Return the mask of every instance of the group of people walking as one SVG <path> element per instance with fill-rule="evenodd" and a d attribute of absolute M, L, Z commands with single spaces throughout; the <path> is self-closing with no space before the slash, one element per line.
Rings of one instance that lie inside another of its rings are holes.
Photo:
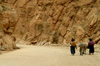
<path fill-rule="evenodd" d="M 90 37 L 88 44 L 87 46 L 86 44 L 81 42 L 79 45 L 80 49 L 79 48 L 80 55 L 86 54 L 86 50 L 88 47 L 89 51 L 89 55 L 94 54 L 94 43 Z M 70 45 L 71 44 L 70 48 L 72 56 L 73 55 L 75 54 L 75 47 L 77 50 L 77 46 L 75 42 L 75 39 L 72 38 L 71 41 Z"/>

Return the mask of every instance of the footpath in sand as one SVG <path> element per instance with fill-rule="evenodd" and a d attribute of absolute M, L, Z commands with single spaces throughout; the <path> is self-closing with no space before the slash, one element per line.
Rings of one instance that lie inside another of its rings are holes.
<path fill-rule="evenodd" d="M 43 46 L 32 46 L 22 45 L 18 45 L 16 46 L 20 47 L 20 49 L 13 51 L 5 53 L 4 52 L 1 56 L 0 54 L 0 66 L 100 66 L 100 53 L 96 53 L 93 55 L 88 55 L 88 49 L 87 51 L 87 55 L 80 56 L 79 54 L 79 50 L 77 49 L 76 48 L 76 53 L 73 57 L 70 53 L 70 48 L 68 47 L 59 47 Z"/>

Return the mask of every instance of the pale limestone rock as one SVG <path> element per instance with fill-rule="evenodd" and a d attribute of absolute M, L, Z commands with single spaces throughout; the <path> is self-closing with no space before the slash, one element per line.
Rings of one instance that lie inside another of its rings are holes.
<path fill-rule="evenodd" d="M 64 36 L 66 33 L 66 27 L 62 25 L 60 25 L 59 30 L 62 36 Z"/>
<path fill-rule="evenodd" d="M 94 16 L 97 11 L 97 8 L 93 8 L 89 13 L 86 18 L 87 20 L 91 20 Z"/>
<path fill-rule="evenodd" d="M 3 10 L 2 6 L 0 4 L 0 12 L 4 11 Z"/>
<path fill-rule="evenodd" d="M 97 20 L 97 16 L 94 16 L 94 17 L 91 23 L 90 22 L 90 27 L 92 27 L 96 24 Z"/>
<path fill-rule="evenodd" d="M 47 41 L 49 37 L 48 36 L 48 35 L 42 33 L 40 36 L 40 40 L 42 41 L 46 40 L 44 41 Z"/>
<path fill-rule="evenodd" d="M 68 32 L 70 33 L 66 33 L 65 38 L 67 43 L 70 43 L 72 38 L 73 38 L 73 36 L 72 32 Z"/>
<path fill-rule="evenodd" d="M 2 29 L 5 30 L 8 28 L 9 24 L 9 20 L 8 19 L 4 19 L 1 24 L 2 24 Z"/>
<path fill-rule="evenodd" d="M 70 1 L 68 0 L 54 0 L 58 3 L 56 4 L 61 4 L 68 3 Z"/>
<path fill-rule="evenodd" d="M 41 42 L 40 41 L 41 45 L 43 45 L 48 41 L 46 40 L 45 40 Z"/>
<path fill-rule="evenodd" d="M 63 44 L 67 44 L 66 39 L 64 39 L 63 42 Z"/>
<path fill-rule="evenodd" d="M 43 45 L 45 46 L 49 46 L 51 43 L 52 42 L 47 42 Z"/>
<path fill-rule="evenodd" d="M 100 46 L 100 41 L 98 43 Z"/>
<path fill-rule="evenodd" d="M 13 51 L 13 40 L 11 36 L 7 34 L 4 34 L 3 38 L 4 42 L 6 45 L 6 49 L 11 51 L 12 49 Z"/>
<path fill-rule="evenodd" d="M 81 2 L 85 4 L 88 4 L 92 2 L 94 0 L 78 0 Z"/>
<path fill-rule="evenodd" d="M 59 22 L 57 22 L 56 26 L 55 24 L 54 30 L 58 30 L 61 23 Z"/>
<path fill-rule="evenodd" d="M 76 34 L 78 40 L 79 38 L 79 40 L 83 38 L 85 34 L 85 32 L 83 28 L 79 26 L 77 29 Z"/>
<path fill-rule="evenodd" d="M 49 40 L 52 44 L 53 40 L 53 35 L 52 35 L 49 37 Z"/>
<path fill-rule="evenodd" d="M 96 43 L 100 42 L 100 36 L 98 37 L 96 37 L 94 41 Z"/>
<path fill-rule="evenodd" d="M 100 31 L 98 31 L 96 35 L 96 37 L 99 37 L 100 35 Z"/>
<path fill-rule="evenodd" d="M 43 4 L 43 5 L 47 5 L 52 4 L 52 1 L 48 0 L 42 0 Z"/>
<path fill-rule="evenodd" d="M 58 44 L 62 44 L 63 42 L 63 38 L 64 37 L 60 36 L 58 38 Z"/>
<path fill-rule="evenodd" d="M 65 26 L 68 27 L 70 23 L 70 18 L 68 17 L 63 20 L 65 21 L 63 21 Z"/>
<path fill-rule="evenodd" d="M 22 7 L 30 0 L 17 0 L 15 4 L 14 5 L 18 7 Z M 21 3 L 21 4 L 20 5 L 20 3 Z"/>
<path fill-rule="evenodd" d="M 7 2 L 11 4 L 14 4 L 16 0 L 5 0 L 5 2 Z"/>

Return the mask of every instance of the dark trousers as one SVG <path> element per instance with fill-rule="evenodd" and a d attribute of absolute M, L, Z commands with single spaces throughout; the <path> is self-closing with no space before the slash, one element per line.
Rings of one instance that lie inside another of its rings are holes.
<path fill-rule="evenodd" d="M 75 54 L 75 47 L 71 46 L 70 45 L 71 54 Z"/>
<path fill-rule="evenodd" d="M 89 46 L 89 53 L 94 53 L 94 46 Z"/>

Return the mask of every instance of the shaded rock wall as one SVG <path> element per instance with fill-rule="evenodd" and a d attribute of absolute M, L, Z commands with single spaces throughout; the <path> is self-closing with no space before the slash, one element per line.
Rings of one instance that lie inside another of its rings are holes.
<path fill-rule="evenodd" d="M 47 42 L 65 44 L 70 42 L 71 38 L 75 38 L 77 43 L 78 42 L 82 40 L 82 41 L 87 42 L 89 37 L 93 38 L 93 39 L 96 43 L 100 43 L 100 12 L 99 14 L 100 8 L 100 0 L 12 0 L 4 0 L 4 2 L 8 4 L 16 10 L 18 18 L 17 24 L 15 28 L 14 33 L 16 37 L 16 38 L 20 38 L 31 43 L 38 42 Z"/>
<path fill-rule="evenodd" d="M 3 2 L 4 1 L 0 0 L 1 1 L 0 4 L 0 48 L 2 51 L 7 50 L 11 50 L 16 49 L 15 39 L 16 41 L 16 39 L 13 33 L 15 29 L 16 24 L 18 19 L 17 16 L 18 18 L 16 10 L 8 4 Z"/>

